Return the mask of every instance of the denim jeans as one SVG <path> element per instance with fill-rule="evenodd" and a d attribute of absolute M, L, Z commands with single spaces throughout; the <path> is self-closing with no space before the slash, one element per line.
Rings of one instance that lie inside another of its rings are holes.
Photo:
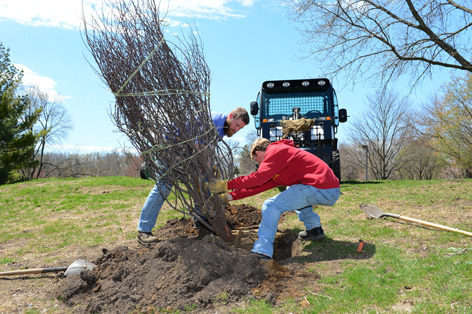
<path fill-rule="evenodd" d="M 321 226 L 320 217 L 313 210 L 313 205 L 318 205 L 333 206 L 338 199 L 340 194 L 340 188 L 326 189 L 318 189 L 312 186 L 299 184 L 291 186 L 281 193 L 266 200 L 262 207 L 262 218 L 258 232 L 258 239 L 255 243 L 251 251 L 273 257 L 273 246 L 278 225 L 279 220 L 282 213 L 294 210 L 300 221 L 304 223 L 305 229 L 308 230 Z"/>
<path fill-rule="evenodd" d="M 164 180 L 159 180 L 154 186 L 150 192 L 145 202 L 141 211 L 140 218 L 138 224 L 138 232 L 151 232 L 155 225 L 160 211 L 165 201 L 169 195 L 172 190 L 172 185 L 166 184 Z M 203 216 L 199 216 L 202 220 L 207 221 L 207 218 Z M 200 214 L 200 210 L 195 206 L 195 211 Z"/>
<path fill-rule="evenodd" d="M 172 189 L 172 186 L 170 186 L 161 181 L 160 181 L 155 184 L 153 188 L 150 192 L 143 206 L 138 224 L 138 231 L 143 232 L 151 232 L 155 225 L 160 211 L 166 199 L 169 195 Z"/>

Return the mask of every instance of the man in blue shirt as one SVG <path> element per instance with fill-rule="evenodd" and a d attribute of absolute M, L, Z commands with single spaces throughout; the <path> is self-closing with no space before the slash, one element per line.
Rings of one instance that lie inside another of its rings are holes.
<path fill-rule="evenodd" d="M 170 194 L 172 187 L 158 179 L 155 184 L 143 206 L 138 224 L 138 235 L 137 237 L 138 243 L 145 245 L 152 244 L 159 242 L 158 238 L 152 234 L 152 230 L 156 224 L 157 218 L 166 198 Z M 249 115 L 244 108 L 236 108 L 227 115 L 212 112 L 212 120 L 221 138 L 225 136 L 230 137 L 232 136 L 249 123 Z"/>

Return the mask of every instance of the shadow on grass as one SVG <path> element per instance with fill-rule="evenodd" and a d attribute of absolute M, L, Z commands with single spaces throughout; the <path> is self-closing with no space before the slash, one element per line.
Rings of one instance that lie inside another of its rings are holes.
<path fill-rule="evenodd" d="M 309 263 L 325 261 L 353 259 L 357 260 L 368 259 L 372 257 L 376 252 L 376 248 L 374 244 L 364 242 L 361 251 L 358 253 L 359 246 L 359 242 L 355 241 L 340 241 L 329 238 L 322 239 L 324 240 L 309 242 L 311 241 L 302 241 L 294 242 L 294 248 L 292 257 L 285 261 L 288 263 Z"/>
<path fill-rule="evenodd" d="M 356 185 L 371 184 L 384 184 L 388 182 L 384 181 L 362 181 L 348 180 L 344 181 L 345 180 L 341 181 L 341 185 L 344 184 Z"/>

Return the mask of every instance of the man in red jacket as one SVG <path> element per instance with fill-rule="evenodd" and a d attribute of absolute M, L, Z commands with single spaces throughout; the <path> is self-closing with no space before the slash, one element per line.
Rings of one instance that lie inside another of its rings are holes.
<path fill-rule="evenodd" d="M 303 222 L 306 230 L 299 233 L 299 238 L 303 240 L 318 240 L 325 237 L 321 225 L 320 218 L 313 210 L 313 205 L 320 205 L 333 206 L 340 196 L 340 182 L 328 165 L 319 158 L 310 153 L 295 147 L 293 141 L 285 139 L 272 143 L 266 139 L 257 139 L 251 147 L 251 156 L 259 165 L 258 170 L 246 176 L 239 177 L 230 181 L 217 181 L 209 184 L 210 192 L 217 194 L 221 198 L 230 201 L 240 199 L 257 194 L 278 186 L 288 186 L 286 190 L 277 195 L 266 200 L 262 207 L 262 219 L 258 232 L 258 238 L 251 252 L 256 253 L 260 259 L 271 259 L 273 255 L 273 245 L 280 217 L 283 212 L 295 210 L 299 219 Z"/>

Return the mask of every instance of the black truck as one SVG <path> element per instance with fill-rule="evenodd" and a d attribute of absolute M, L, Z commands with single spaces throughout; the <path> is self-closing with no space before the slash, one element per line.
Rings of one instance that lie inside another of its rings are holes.
<path fill-rule="evenodd" d="M 311 119 L 312 124 L 307 131 L 292 131 L 284 137 L 293 140 L 296 146 L 317 156 L 329 165 L 337 177 L 341 180 L 340 160 L 336 135 L 339 124 L 347 121 L 347 109 L 339 109 L 336 93 L 329 80 L 325 78 L 317 79 L 277 80 L 264 82 L 256 100 L 250 103 L 250 111 L 254 118 L 256 128 L 259 136 L 272 142 L 282 139 L 284 132 L 282 128 L 283 121 L 288 120 Z"/>

